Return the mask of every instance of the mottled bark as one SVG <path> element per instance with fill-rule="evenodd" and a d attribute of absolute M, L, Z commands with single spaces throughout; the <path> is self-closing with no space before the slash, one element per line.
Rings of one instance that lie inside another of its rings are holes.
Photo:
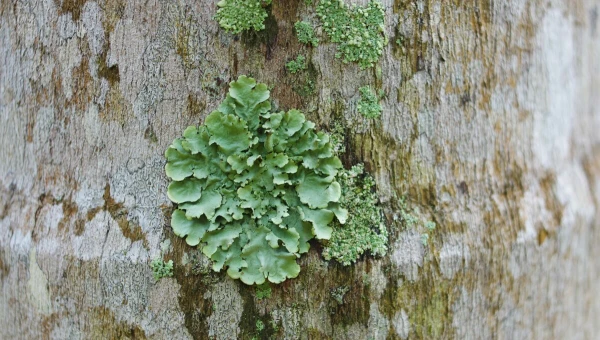
<path fill-rule="evenodd" d="M 600 270 L 599 223 L 600 185 L 600 34 L 597 26 L 600 0 L 506 1 L 385 0 L 386 34 L 390 41 L 377 68 L 361 71 L 334 58 L 335 45 L 325 43 L 314 49 L 301 46 L 292 34 L 295 21 L 312 17 L 315 7 L 302 1 L 274 0 L 265 31 L 232 36 L 221 30 L 212 18 L 217 8 L 214 1 L 118 0 L 0 0 L 0 338 L 192 338 L 379 339 L 433 338 L 572 339 L 595 338 L 600 316 L 600 298 L 596 291 Z M 361 161 L 376 178 L 390 233 L 390 251 L 383 259 L 367 258 L 348 268 L 322 260 L 318 242 L 300 261 L 302 270 L 298 278 L 273 286 L 270 298 L 258 300 L 254 289 L 220 274 L 206 273 L 197 252 L 171 233 L 169 226 L 172 206 L 166 195 L 163 151 L 188 125 L 199 123 L 224 98 L 229 81 L 246 73 L 274 87 L 272 95 L 278 108 L 300 108 L 323 130 L 336 122 L 346 127 L 346 167 Z M 384 92 L 382 119 L 367 121 L 356 112 L 359 86 L 370 85 Z M 420 219 L 438 223 L 426 247 L 421 241 L 421 229 L 405 227 L 397 217 L 402 196 Z M 175 276 L 155 282 L 148 263 L 162 252 L 175 263 Z M 310 69 L 301 76 L 287 74 L 283 64 L 301 52 L 310 59 Z M 298 86 L 312 80 L 316 93 L 307 96 Z M 347 291 L 339 304 L 334 292 Z M 255 324 L 259 319 L 266 327 L 259 333 Z"/>

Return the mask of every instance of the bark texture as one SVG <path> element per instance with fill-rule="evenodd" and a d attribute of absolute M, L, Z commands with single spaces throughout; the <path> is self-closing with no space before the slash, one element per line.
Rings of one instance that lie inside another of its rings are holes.
<path fill-rule="evenodd" d="M 313 17 L 314 6 L 298 0 L 273 0 L 265 31 L 232 36 L 221 30 L 213 19 L 217 5 L 212 1 L 120 0 L 0 0 L 0 338 L 66 338 L 279 339 L 482 339 L 584 339 L 596 336 L 599 322 L 600 229 L 600 37 L 598 19 L 600 1 L 586 0 L 394 0 L 385 0 L 386 33 L 390 41 L 377 68 L 363 71 L 334 59 L 335 45 L 325 43 L 311 50 L 299 44 L 292 31 L 295 21 Z M 224 98 L 229 81 L 243 73 L 274 86 L 272 97 L 279 108 L 300 108 L 324 130 L 336 121 L 346 127 L 346 167 L 361 161 L 376 178 L 390 233 L 390 252 L 382 259 L 367 258 L 348 268 L 322 260 L 317 242 L 302 260 L 300 277 L 272 287 L 271 298 L 257 299 L 255 289 L 220 274 L 205 273 L 197 251 L 185 245 L 169 228 L 172 206 L 167 197 L 163 151 L 188 125 L 197 124 Z M 382 119 L 367 121 L 356 112 L 359 86 L 370 85 L 384 92 Z M 406 228 L 398 218 L 402 196 L 420 219 L 436 221 L 437 227 L 424 247 L 419 228 Z M 162 254 L 175 262 L 175 276 L 155 282 L 148 263 Z M 283 65 L 302 51 L 311 62 L 303 77 L 287 74 Z M 299 96 L 297 85 L 314 83 L 316 94 Z"/>

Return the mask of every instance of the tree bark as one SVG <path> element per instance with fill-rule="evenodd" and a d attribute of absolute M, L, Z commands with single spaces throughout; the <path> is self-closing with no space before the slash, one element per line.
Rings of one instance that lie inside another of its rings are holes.
<path fill-rule="evenodd" d="M 597 25 L 600 0 L 499 0 L 495 1 L 385 0 L 387 46 L 377 67 L 364 70 L 335 58 L 335 44 L 321 43 L 316 49 L 303 46 L 294 38 L 293 25 L 297 20 L 314 18 L 314 5 L 296 0 L 273 0 L 265 30 L 233 36 L 220 29 L 213 17 L 217 6 L 214 1 L 118 0 L 1 0 L 0 13 L 0 338 L 66 338 L 325 339 L 586 339 L 597 335 L 600 310 L 598 283 L 600 176 L 600 38 Z M 271 288 L 271 297 L 259 299 L 254 288 L 220 274 L 205 272 L 200 254 L 172 233 L 169 226 L 172 203 L 167 199 L 164 150 L 189 125 L 197 124 L 224 99 L 230 81 L 245 73 L 273 87 L 274 106 L 284 109 L 299 108 L 324 131 L 337 122 L 346 128 L 346 167 L 363 161 L 376 180 L 390 235 L 389 253 L 383 258 L 365 257 L 349 268 L 322 259 L 318 242 L 300 261 L 301 275 Z M 355 112 L 359 87 L 369 85 L 384 92 L 382 118 L 368 121 Z M 431 220 L 437 224 L 426 245 L 421 241 L 422 226 L 409 228 L 398 218 L 403 198 L 411 212 L 422 221 Z M 162 256 L 175 262 L 174 277 L 155 281 L 148 263 Z M 284 64 L 302 52 L 311 63 L 306 78 L 286 73 Z M 300 95 L 297 86 L 312 80 L 316 93 Z"/>

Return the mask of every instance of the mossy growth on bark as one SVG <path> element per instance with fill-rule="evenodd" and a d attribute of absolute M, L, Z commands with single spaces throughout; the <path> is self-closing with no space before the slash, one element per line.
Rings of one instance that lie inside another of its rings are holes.
<path fill-rule="evenodd" d="M 370 119 L 378 118 L 382 112 L 382 108 L 379 103 L 379 99 L 378 97 L 371 88 L 367 86 L 362 86 L 359 90 L 361 97 L 358 103 L 357 108 L 358 112 L 364 117 Z"/>
<path fill-rule="evenodd" d="M 345 225 L 335 225 L 332 235 L 323 251 L 323 257 L 328 260 L 333 259 L 345 266 L 355 263 L 366 251 L 375 256 L 384 256 L 387 252 L 388 234 L 383 215 L 375 189 L 375 182 L 372 176 L 365 173 L 363 164 L 358 164 L 347 170 L 340 171 L 338 178 L 342 191 L 340 202 L 341 206 L 350 212 Z"/>
<path fill-rule="evenodd" d="M 295 23 L 294 27 L 296 32 L 296 35 L 299 41 L 304 44 L 311 45 L 314 47 L 318 46 L 319 41 L 315 34 L 313 27 L 310 23 L 304 21 L 300 21 Z"/>
<path fill-rule="evenodd" d="M 295 74 L 303 70 L 307 70 L 306 58 L 302 55 L 298 55 L 297 58 L 286 63 L 286 67 L 289 72 L 293 74 Z"/>
<path fill-rule="evenodd" d="M 317 7 L 317 14 L 323 25 L 324 30 L 332 42 L 338 43 L 338 52 L 336 56 L 346 63 L 351 62 L 357 62 L 361 69 L 372 67 L 379 59 L 383 52 L 383 48 L 386 43 L 386 38 L 384 34 L 384 19 L 385 15 L 381 2 L 372 0 L 364 7 L 355 5 L 349 6 L 342 0 L 321 0 Z"/>
<path fill-rule="evenodd" d="M 271 4 L 272 0 L 222 0 L 217 3 L 218 9 L 215 18 L 219 23 L 222 28 L 232 33 L 237 34 L 243 31 L 253 29 L 256 31 L 264 30 L 265 26 L 264 22 L 268 15 L 266 9 L 264 8 Z"/>

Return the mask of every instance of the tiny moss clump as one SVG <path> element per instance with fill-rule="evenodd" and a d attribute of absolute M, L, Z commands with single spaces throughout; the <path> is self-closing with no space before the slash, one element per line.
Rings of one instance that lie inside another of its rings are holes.
<path fill-rule="evenodd" d="M 249 285 L 262 284 L 267 280 L 274 283 L 280 283 L 299 274 L 300 268 L 295 260 L 310 249 L 310 239 L 329 239 L 333 230 L 330 225 L 335 218 L 343 224 L 347 217 L 347 211 L 340 206 L 341 188 L 335 177 L 343 163 L 335 156 L 327 133 L 314 131 L 315 125 L 298 110 L 275 112 L 271 110 L 270 93 L 266 85 L 246 76 L 240 76 L 238 80 L 230 83 L 229 93 L 218 109 L 207 116 L 203 125 L 187 127 L 181 138 L 176 138 L 166 152 L 166 174 L 171 180 L 167 193 L 170 199 L 178 205 L 171 218 L 171 226 L 175 234 L 185 239 L 188 245 L 197 246 L 212 260 L 214 272 L 226 268 L 228 275 Z"/>
<path fill-rule="evenodd" d="M 157 258 L 151 262 L 150 266 L 153 272 L 153 275 L 156 281 L 157 281 L 164 277 L 172 277 L 173 275 L 173 261 L 171 260 L 167 261 L 169 262 L 164 262 L 161 258 Z"/>
<path fill-rule="evenodd" d="M 217 3 L 218 8 L 215 18 L 219 23 L 222 28 L 234 34 L 237 34 L 245 30 L 253 29 L 257 31 L 263 30 L 265 27 L 264 22 L 268 15 L 264 7 L 265 7 L 271 4 L 272 0 L 222 0 Z"/>
<path fill-rule="evenodd" d="M 293 74 L 295 74 L 300 71 L 302 70 L 306 70 L 307 68 L 306 60 L 304 56 L 300 55 L 298 55 L 296 59 L 297 60 L 292 60 L 287 63 L 286 62 L 286 67 L 289 72 Z"/>
<path fill-rule="evenodd" d="M 300 42 L 308 45 L 309 44 L 314 47 L 318 46 L 319 41 L 315 34 L 314 30 L 311 24 L 307 22 L 301 21 L 295 23 L 295 29 L 297 37 Z"/>
<path fill-rule="evenodd" d="M 268 284 L 264 284 L 256 287 L 256 297 L 259 301 L 260 300 L 267 298 L 270 298 L 271 296 L 272 291 L 270 286 Z"/>
<path fill-rule="evenodd" d="M 381 115 L 382 109 L 379 103 L 379 99 L 369 86 L 365 86 L 358 89 L 360 90 L 361 98 L 357 107 L 359 113 L 366 118 L 370 119 L 377 118 Z"/>
<path fill-rule="evenodd" d="M 354 166 L 349 170 L 342 170 L 338 176 L 338 180 L 342 188 L 341 206 L 351 212 L 345 224 L 336 226 L 329 241 L 323 251 L 323 255 L 326 260 L 334 259 L 345 266 L 354 263 L 364 252 L 368 251 L 375 256 L 384 256 L 387 252 L 388 235 L 381 209 L 378 205 L 378 199 L 374 189 L 375 183 L 373 178 L 369 175 L 364 173 L 364 166 L 360 164 Z"/>
<path fill-rule="evenodd" d="M 323 28 L 333 43 L 339 43 L 337 57 L 342 59 L 345 63 L 350 62 L 357 62 L 361 69 L 372 67 L 379 59 L 383 52 L 383 48 L 386 42 L 384 31 L 384 13 L 383 6 L 379 1 L 371 0 L 366 7 L 354 6 L 350 7 L 345 4 L 343 0 L 322 0 L 317 7 L 317 14 L 322 22 Z"/>
<path fill-rule="evenodd" d="M 260 320 L 257 320 L 256 323 L 256 330 L 259 332 L 261 332 L 265 327 L 264 323 Z"/>

